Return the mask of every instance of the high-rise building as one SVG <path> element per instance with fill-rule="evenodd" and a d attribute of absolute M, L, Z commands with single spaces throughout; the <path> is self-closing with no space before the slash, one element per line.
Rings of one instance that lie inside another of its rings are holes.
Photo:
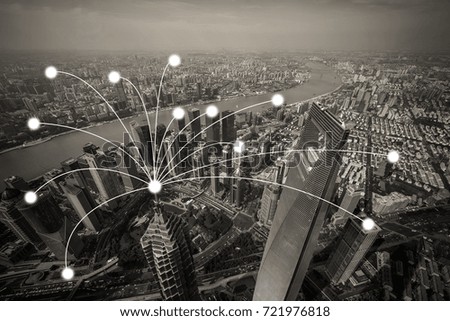
<path fill-rule="evenodd" d="M 261 199 L 261 206 L 259 216 L 261 222 L 265 225 L 271 225 L 276 211 L 279 196 L 280 188 L 278 185 L 274 185 L 266 185 Z"/>
<path fill-rule="evenodd" d="M 278 184 L 282 184 L 284 180 L 285 176 L 286 172 L 287 174 L 286 168 L 286 164 L 285 162 L 281 160 L 277 160 L 275 163 L 276 169 L 275 182 Z"/>
<path fill-rule="evenodd" d="M 91 212 L 96 205 L 89 194 L 83 189 L 71 183 L 69 179 L 65 181 L 60 183 L 61 188 L 62 188 L 67 199 L 72 206 L 77 215 L 80 220 L 82 219 L 82 224 L 90 230 L 95 232 L 100 231 L 101 227 L 96 212 Z M 89 212 L 91 214 L 86 216 Z"/>
<path fill-rule="evenodd" d="M 145 233 L 141 239 L 141 245 L 148 262 L 154 273 L 155 277 L 158 281 L 161 293 L 164 300 L 175 300 L 180 301 L 195 300 L 199 299 L 198 289 L 196 281 L 195 270 L 189 234 L 186 225 L 179 216 L 167 213 L 163 213 L 160 208 L 156 207 L 154 216 Z"/>
<path fill-rule="evenodd" d="M 201 151 L 195 151 L 192 157 L 193 176 L 198 179 L 202 178 L 204 175 L 204 170 Z"/>
<path fill-rule="evenodd" d="M 133 138 L 134 142 L 140 151 L 142 157 L 145 161 L 146 164 L 151 165 L 153 164 L 153 141 L 155 138 L 151 134 L 148 124 L 145 120 L 134 120 L 130 122 L 131 131 L 131 135 Z"/>
<path fill-rule="evenodd" d="M 161 152 L 161 158 L 164 154 L 166 159 L 161 161 L 165 163 L 166 167 L 163 168 L 163 171 L 167 171 L 171 176 L 175 176 L 181 173 L 181 167 L 179 163 L 180 159 L 180 153 L 178 153 L 179 150 L 177 136 L 170 136 L 165 139 L 163 143 L 163 148 Z"/>
<path fill-rule="evenodd" d="M 233 162 L 232 160 L 233 156 L 233 152 L 230 146 L 231 145 L 226 145 L 223 147 L 222 154 L 222 164 L 221 175 L 223 178 L 223 183 L 226 187 L 231 185 L 231 178 L 234 169 L 233 166 Z"/>
<path fill-rule="evenodd" d="M 205 114 L 206 134 L 206 141 L 209 142 L 219 142 L 220 140 L 220 114 L 216 115 L 218 116 L 213 117 L 209 117 Z"/>
<path fill-rule="evenodd" d="M 188 110 L 188 114 L 191 125 L 192 137 L 195 137 L 194 142 L 201 140 L 201 134 L 200 136 L 201 129 L 200 110 L 196 108 L 193 108 Z"/>
<path fill-rule="evenodd" d="M 186 126 L 185 117 L 184 117 L 180 119 L 177 119 L 177 121 L 178 131 L 179 131 L 183 130 L 184 133 L 185 130 L 182 129 Z"/>
<path fill-rule="evenodd" d="M 68 238 L 73 229 L 73 225 L 64 215 L 52 196 L 47 192 L 39 192 L 37 200 L 34 204 L 28 204 L 23 200 L 17 204 L 17 208 L 35 230 L 47 246 L 59 260 L 64 260 L 65 256 L 65 250 Z M 69 245 L 69 258 L 73 258 L 70 254 L 78 258 L 82 252 L 83 243 L 75 232 Z"/>
<path fill-rule="evenodd" d="M 106 156 L 101 154 L 94 154 L 86 153 L 79 157 L 84 160 L 88 165 L 95 184 L 99 192 L 100 198 L 103 202 L 111 199 L 120 194 L 122 186 L 115 173 L 110 172 L 103 170 L 95 170 L 98 168 L 102 168 L 101 164 L 106 161 Z M 118 204 L 115 200 L 111 200 L 113 201 L 108 202 L 108 206 L 111 208 L 116 208 Z"/>
<path fill-rule="evenodd" d="M 23 198 L 24 194 L 17 189 L 7 187 L 1 195 L 0 210 L 0 221 L 12 231 L 16 236 L 19 239 L 32 244 L 37 250 L 42 250 L 46 248 L 45 245 L 34 229 L 25 218 L 18 210 L 16 206 Z"/>
<path fill-rule="evenodd" d="M 127 101 L 127 99 L 124 88 L 123 81 L 121 78 L 116 84 L 114 84 L 115 89 L 117 94 L 119 103 L 126 103 Z M 119 106 L 121 106 L 120 104 Z"/>
<path fill-rule="evenodd" d="M 232 178 L 231 181 L 232 181 L 231 190 L 231 201 L 235 206 L 239 207 L 242 205 L 243 199 L 243 182 L 241 178 Z"/>
<path fill-rule="evenodd" d="M 220 176 L 219 167 L 219 161 L 217 160 L 211 162 L 210 166 L 211 172 L 210 170 L 211 182 L 211 189 L 214 195 L 218 194 L 220 191 L 219 174 Z"/>
<path fill-rule="evenodd" d="M 332 220 L 334 225 L 344 225 L 347 220 L 349 216 L 348 212 L 353 213 L 355 210 L 360 200 L 360 199 L 364 197 L 364 188 L 359 188 L 356 186 L 349 186 L 345 189 L 345 193 L 342 199 L 340 206 L 338 210 L 333 216 Z"/>
<path fill-rule="evenodd" d="M 77 181 L 77 185 L 80 187 L 84 188 L 88 188 L 89 186 L 88 180 L 86 176 L 86 175 L 90 175 L 89 171 L 85 170 L 87 171 L 78 171 L 71 174 L 69 175 L 72 176 Z M 67 172 L 75 170 L 78 170 L 83 168 L 80 163 L 76 159 L 72 158 L 70 158 L 60 163 L 64 171 Z"/>
<path fill-rule="evenodd" d="M 222 141 L 225 142 L 234 142 L 236 139 L 236 129 L 234 123 L 235 118 L 234 113 L 228 110 L 222 112 L 222 117 L 221 121 L 222 125 Z"/>
<path fill-rule="evenodd" d="M 381 229 L 376 225 L 370 230 L 366 230 L 363 228 L 360 220 L 351 217 L 347 221 L 340 238 L 335 249 L 330 256 L 326 265 L 326 272 L 333 284 L 343 284 L 350 278 L 376 239 L 378 234 Z"/>
<path fill-rule="evenodd" d="M 64 181 L 64 176 L 66 175 L 61 175 L 64 171 L 61 169 L 52 169 L 44 174 L 43 177 L 44 180 L 47 184 L 53 193 L 61 193 L 62 195 L 63 191 L 59 185 L 60 182 Z"/>
<path fill-rule="evenodd" d="M 129 156 L 133 154 L 130 149 L 131 148 L 123 147 L 123 149 L 118 149 L 115 154 L 115 158 L 117 166 L 117 168 L 121 173 L 120 175 L 126 192 L 132 191 L 139 187 L 142 183 L 137 179 L 129 175 L 139 177 L 138 168 L 135 161 Z"/>
<path fill-rule="evenodd" d="M 4 181 L 6 186 L 11 189 L 16 189 L 20 191 L 26 191 L 30 190 L 29 184 L 21 177 L 17 176 L 13 176 L 6 178 Z"/>
<path fill-rule="evenodd" d="M 313 103 L 300 136 L 293 150 L 305 150 L 301 152 L 295 152 L 288 170 L 285 186 L 282 190 L 265 249 L 254 292 L 254 300 L 296 300 L 313 255 L 329 204 L 323 200 L 331 201 L 334 195 L 336 178 L 340 164 L 342 150 L 347 140 L 348 132 L 343 124 L 335 116 L 324 110 L 318 104 Z"/>

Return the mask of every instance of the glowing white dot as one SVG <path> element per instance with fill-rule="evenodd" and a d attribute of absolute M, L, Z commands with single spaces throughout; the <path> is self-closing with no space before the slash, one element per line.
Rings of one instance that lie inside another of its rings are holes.
<path fill-rule="evenodd" d="M 27 124 L 30 130 L 35 130 L 39 129 L 41 124 L 39 119 L 35 117 L 33 117 L 28 120 Z"/>
<path fill-rule="evenodd" d="M 388 153 L 387 158 L 390 163 L 395 163 L 399 161 L 400 156 L 398 152 L 394 150 L 393 150 Z"/>
<path fill-rule="evenodd" d="M 63 279 L 67 280 L 71 280 L 74 276 L 74 270 L 71 268 L 67 267 L 63 269 L 61 275 Z"/>
<path fill-rule="evenodd" d="M 162 184 L 158 181 L 156 180 L 152 180 L 148 185 L 148 189 L 152 194 L 156 194 L 160 192 L 162 188 Z"/>
<path fill-rule="evenodd" d="M 120 72 L 115 71 L 111 71 L 108 75 L 108 78 L 111 83 L 117 83 L 119 82 L 121 77 L 119 73 Z"/>
<path fill-rule="evenodd" d="M 184 118 L 185 116 L 185 111 L 184 109 L 180 107 L 176 107 L 173 111 L 172 114 L 175 119 L 179 120 Z"/>
<path fill-rule="evenodd" d="M 245 143 L 242 141 L 238 140 L 234 143 L 233 150 L 237 153 L 241 153 L 245 151 Z"/>
<path fill-rule="evenodd" d="M 280 94 L 274 94 L 272 97 L 271 101 L 273 105 L 273 106 L 278 107 L 284 104 L 284 97 Z"/>
<path fill-rule="evenodd" d="M 362 223 L 362 226 L 364 230 L 368 231 L 373 229 L 375 225 L 375 223 L 372 219 L 368 218 L 365 218 Z"/>
<path fill-rule="evenodd" d="M 34 204 L 37 200 L 37 196 L 35 192 L 29 191 L 25 193 L 24 198 L 25 202 L 29 204 Z"/>
<path fill-rule="evenodd" d="M 45 70 L 45 76 L 50 79 L 54 79 L 57 75 L 58 73 L 57 69 L 53 66 L 48 66 Z"/>
<path fill-rule="evenodd" d="M 169 56 L 168 61 L 169 65 L 173 67 L 176 67 L 180 65 L 181 64 L 181 60 L 180 56 L 176 54 L 173 54 Z"/>
<path fill-rule="evenodd" d="M 219 112 L 218 108 L 214 105 L 211 105 L 206 108 L 206 115 L 211 118 L 213 118 L 217 116 Z"/>

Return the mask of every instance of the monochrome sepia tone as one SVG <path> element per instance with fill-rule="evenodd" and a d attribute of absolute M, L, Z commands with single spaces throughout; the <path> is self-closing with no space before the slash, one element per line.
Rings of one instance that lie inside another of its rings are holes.
<path fill-rule="evenodd" d="M 128 1 L 2 0 L 0 8 L 0 300 L 67 300 L 282 301 L 310 300 L 351 301 L 450 301 L 450 34 L 450 2 L 442 0 L 228 0 L 132 0 Z"/>

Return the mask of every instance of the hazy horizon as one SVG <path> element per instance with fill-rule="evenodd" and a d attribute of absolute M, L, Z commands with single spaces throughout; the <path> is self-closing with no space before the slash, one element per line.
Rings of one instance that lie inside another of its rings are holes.
<path fill-rule="evenodd" d="M 270 0 L 190 0 L 131 0 L 127 1 L 73 0 L 3 0 L 0 4 L 0 50 L 79 51 L 219 51 L 223 50 L 236 51 L 397 51 L 443 52 L 450 50 L 450 22 L 448 18 L 450 2 L 446 0 Z"/>

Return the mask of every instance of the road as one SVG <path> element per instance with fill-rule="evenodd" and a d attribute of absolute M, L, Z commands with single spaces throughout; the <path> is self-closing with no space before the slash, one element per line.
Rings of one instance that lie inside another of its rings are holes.
<path fill-rule="evenodd" d="M 205 250 L 198 254 L 194 255 L 194 261 L 197 269 L 200 269 L 202 267 L 225 248 L 233 243 L 240 233 L 234 226 L 229 231 L 217 240 L 208 246 Z"/>

